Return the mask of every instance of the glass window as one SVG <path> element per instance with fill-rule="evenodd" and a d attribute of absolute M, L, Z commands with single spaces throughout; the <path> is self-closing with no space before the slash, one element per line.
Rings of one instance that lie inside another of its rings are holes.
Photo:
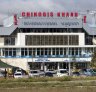
<path fill-rule="evenodd" d="M 15 45 L 15 37 L 5 37 L 4 40 L 4 45 Z"/>
<path fill-rule="evenodd" d="M 78 45 L 79 43 L 78 39 L 79 41 L 78 36 L 79 35 L 70 35 L 69 38 L 69 42 L 68 39 L 68 35 L 26 35 L 25 38 L 25 44 L 28 45 Z"/>

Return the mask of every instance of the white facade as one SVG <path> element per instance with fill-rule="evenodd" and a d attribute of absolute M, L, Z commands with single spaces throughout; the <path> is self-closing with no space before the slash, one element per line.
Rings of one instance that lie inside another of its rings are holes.
<path fill-rule="evenodd" d="M 41 64 L 41 66 L 44 62 L 47 68 L 49 67 L 49 63 L 62 63 L 63 66 L 69 62 L 73 62 L 76 61 L 78 63 L 87 63 L 91 62 L 92 56 L 96 46 L 95 39 L 94 39 L 96 35 L 95 33 L 95 29 L 88 26 L 87 21 L 85 24 L 84 21 L 83 16 L 81 17 L 53 17 L 17 17 L 17 19 L 13 17 L 15 16 L 8 18 L 5 22 L 4 20 L 4 26 L 6 27 L 0 29 L 0 56 L 2 61 L 9 63 L 12 65 L 18 66 L 26 70 L 29 68 L 28 63 L 30 63 L 30 65 L 33 63 Z M 11 22 L 12 23 L 8 22 L 10 19 L 11 18 Z M 13 26 L 9 24 L 14 24 L 15 22 L 15 25 Z M 3 31 L 3 29 L 7 30 L 5 31 L 7 32 Z M 14 19 L 14 22 L 13 22 L 12 18 Z M 55 66 L 50 66 L 53 67 Z M 91 30 L 92 28 L 92 32 Z M 9 30 L 9 34 L 8 32 Z"/>
<path fill-rule="evenodd" d="M 85 44 L 85 38 L 84 33 L 69 33 L 71 34 L 67 33 L 18 33 L 17 35 L 16 42 L 16 46 L 24 47 L 25 46 L 26 48 L 25 41 L 25 36 L 28 35 L 78 35 L 79 37 L 79 45 L 77 46 L 84 46 Z M 44 47 L 46 46 L 41 46 Z M 67 46 L 66 45 L 66 47 L 67 47 Z"/>

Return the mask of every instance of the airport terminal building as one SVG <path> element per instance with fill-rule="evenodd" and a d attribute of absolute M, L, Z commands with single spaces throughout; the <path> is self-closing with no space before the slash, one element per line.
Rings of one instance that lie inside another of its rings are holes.
<path fill-rule="evenodd" d="M 88 17 L 90 16 L 86 14 L 82 14 L 75 12 L 23 12 L 20 14 L 16 14 L 7 18 L 3 21 L 3 25 L 1 25 L 0 30 L 0 59 L 5 62 L 15 66 L 17 66 L 26 70 L 31 69 L 39 69 L 44 70 L 53 69 L 55 70 L 63 68 L 64 69 L 68 69 L 69 67 L 69 62 L 71 68 L 73 67 L 73 63 L 75 62 L 78 69 L 84 68 L 88 68 L 92 58 L 92 56 L 96 48 L 96 28 L 91 26 L 91 22 L 89 23 Z"/>

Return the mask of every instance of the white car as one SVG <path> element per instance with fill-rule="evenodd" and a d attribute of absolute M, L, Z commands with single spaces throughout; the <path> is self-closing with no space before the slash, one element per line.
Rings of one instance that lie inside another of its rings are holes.
<path fill-rule="evenodd" d="M 29 77 L 39 77 L 40 75 L 40 71 L 38 70 L 30 70 L 29 75 Z"/>
<path fill-rule="evenodd" d="M 69 76 L 68 75 L 67 69 L 60 69 L 58 70 L 57 71 L 57 77 Z"/>
<path fill-rule="evenodd" d="M 14 78 L 23 78 L 23 77 L 22 73 L 14 73 Z"/>

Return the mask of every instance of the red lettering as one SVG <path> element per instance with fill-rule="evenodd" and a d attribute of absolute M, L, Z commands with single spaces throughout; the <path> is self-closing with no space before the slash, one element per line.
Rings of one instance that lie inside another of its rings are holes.
<path fill-rule="evenodd" d="M 15 14 L 14 16 L 14 20 L 17 21 L 17 15 Z"/>
<path fill-rule="evenodd" d="M 54 13 L 52 12 L 22 12 L 21 15 L 23 17 L 53 17 L 54 15 Z M 78 17 L 78 13 L 76 12 L 69 12 L 71 13 L 67 12 L 57 12 L 56 15 L 58 17 Z"/>
<path fill-rule="evenodd" d="M 22 17 L 25 17 L 25 12 L 22 12 Z"/>
<path fill-rule="evenodd" d="M 50 17 L 53 17 L 53 12 L 50 12 Z"/>
<path fill-rule="evenodd" d="M 42 13 L 40 12 L 38 12 L 38 16 L 41 17 L 42 15 Z"/>
<path fill-rule="evenodd" d="M 65 12 L 62 12 L 62 17 L 65 17 Z"/>
<path fill-rule="evenodd" d="M 60 17 L 60 12 L 57 12 L 57 17 Z"/>
<path fill-rule="evenodd" d="M 37 12 L 34 12 L 34 17 L 37 17 Z"/>
<path fill-rule="evenodd" d="M 78 13 L 76 11 L 74 16 L 77 17 L 78 17 Z"/>
<path fill-rule="evenodd" d="M 66 16 L 67 17 L 69 17 L 69 13 L 67 11 Z"/>
<path fill-rule="evenodd" d="M 43 17 L 46 17 L 46 12 L 43 12 Z"/>
<path fill-rule="evenodd" d="M 72 18 L 74 14 L 73 13 L 72 11 L 70 15 Z"/>
<path fill-rule="evenodd" d="M 17 15 L 15 13 L 14 18 L 14 25 L 17 25 Z"/>
<path fill-rule="evenodd" d="M 26 13 L 27 17 L 30 17 L 30 12 L 28 12 Z"/>
<path fill-rule="evenodd" d="M 83 22 L 86 23 L 86 16 L 83 17 Z"/>

